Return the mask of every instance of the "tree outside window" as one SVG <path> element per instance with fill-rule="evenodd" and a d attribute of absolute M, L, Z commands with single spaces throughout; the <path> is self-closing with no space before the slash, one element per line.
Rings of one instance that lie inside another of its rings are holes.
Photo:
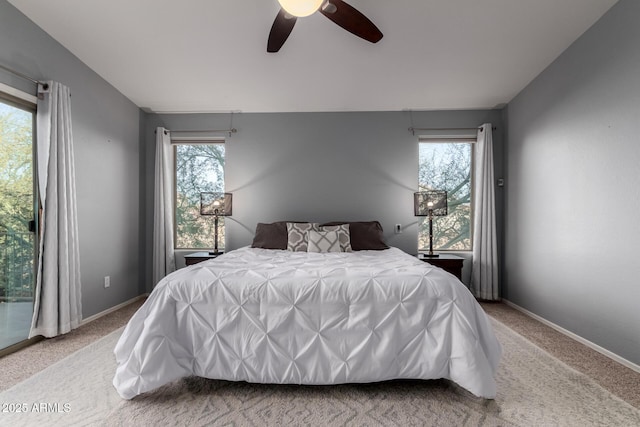
<path fill-rule="evenodd" d="M 29 228 L 29 221 L 34 219 L 33 145 L 33 130 L 34 112 L 15 107 L 4 102 L 0 102 L 0 303 L 7 301 L 18 301 L 31 298 L 33 291 L 34 247 L 35 242 L 34 235 Z"/>
<path fill-rule="evenodd" d="M 433 247 L 438 250 L 472 250 L 472 184 L 471 180 L 472 172 L 472 143 L 454 140 L 429 140 L 429 142 L 419 142 L 419 191 L 436 190 L 446 190 L 448 194 L 448 216 L 434 218 L 433 229 L 434 236 Z M 418 250 L 426 250 L 429 244 L 428 217 L 419 217 Z"/>
<path fill-rule="evenodd" d="M 224 192 L 225 147 L 223 143 L 179 143 L 174 144 L 175 154 L 175 181 L 176 185 L 175 202 L 175 249 L 208 249 L 214 247 L 214 216 L 200 216 L 200 192 Z M 219 224 L 218 228 L 220 249 L 224 249 L 225 235 L 225 225 L 224 217 L 219 217 Z"/>

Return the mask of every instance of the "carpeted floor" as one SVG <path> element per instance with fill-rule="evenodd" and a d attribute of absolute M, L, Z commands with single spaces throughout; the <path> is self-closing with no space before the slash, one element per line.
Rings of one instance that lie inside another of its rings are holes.
<path fill-rule="evenodd" d="M 503 303 L 483 302 L 481 304 L 485 312 L 568 365 L 592 378 L 605 389 L 639 409 L 640 409 L 640 373 L 632 370 L 596 351 L 520 312 Z"/>
<path fill-rule="evenodd" d="M 197 426 L 221 425 L 260 426 L 308 425 L 313 426 L 487 426 L 629 426 L 640 425 L 640 411 L 607 391 L 590 378 L 563 363 L 495 319 L 492 323 L 496 334 L 503 347 L 503 356 L 496 377 L 499 392 L 494 400 L 481 399 L 446 380 L 418 381 L 391 381 L 368 384 L 347 384 L 327 386 L 268 385 L 213 380 L 191 377 L 178 380 L 130 400 L 122 400 L 111 385 L 115 365 L 112 350 L 123 330 L 119 329 L 79 350 L 0 394 L 0 402 L 9 402 L 7 410 L 0 414 L 0 424 L 15 426 L 96 426 L 182 425 Z"/>
<path fill-rule="evenodd" d="M 635 372 L 588 348 L 502 303 L 482 303 L 483 307 L 488 314 L 573 368 L 593 379 L 596 383 L 636 408 L 640 409 L 640 373 Z M 66 335 L 55 339 L 45 340 L 0 359 L 2 375 L 0 379 L 0 391 L 5 390 L 22 381 L 78 350 L 83 348 L 124 325 L 143 301 L 137 302 L 89 323 Z M 183 387 L 189 386 L 186 382 Z"/>
<path fill-rule="evenodd" d="M 118 310 L 83 325 L 67 334 L 55 338 L 42 340 L 30 346 L 0 358 L 0 392 L 30 377 L 40 371 L 106 335 L 125 325 L 131 317 L 143 303 L 145 299 L 140 299 Z"/>

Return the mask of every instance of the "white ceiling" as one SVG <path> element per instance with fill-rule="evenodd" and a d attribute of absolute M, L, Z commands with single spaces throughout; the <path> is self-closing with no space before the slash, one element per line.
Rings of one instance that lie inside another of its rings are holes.
<path fill-rule="evenodd" d="M 298 20 L 289 39 L 278 53 L 266 53 L 267 36 L 279 8 L 277 0 L 8 0 L 15 6 L 137 105 L 155 112 L 213 112 L 234 111 L 253 112 L 418 110 L 492 108 L 508 102 L 618 0 L 345 0 L 372 20 L 385 36 L 378 44 L 367 43 L 345 31 L 319 13 Z"/>

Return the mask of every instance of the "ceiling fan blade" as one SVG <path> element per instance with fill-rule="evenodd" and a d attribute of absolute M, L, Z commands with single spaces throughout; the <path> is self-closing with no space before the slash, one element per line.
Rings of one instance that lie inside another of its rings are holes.
<path fill-rule="evenodd" d="M 296 22 L 297 18 L 286 13 L 284 9 L 280 9 L 280 10 L 274 21 L 269 35 L 267 48 L 267 52 L 278 52 L 285 42 L 290 34 Z"/>
<path fill-rule="evenodd" d="M 353 7 L 341 0 L 330 0 L 318 10 L 325 16 L 341 27 L 359 37 L 370 42 L 375 43 L 379 41 L 383 36 L 380 30 L 365 16 Z"/>

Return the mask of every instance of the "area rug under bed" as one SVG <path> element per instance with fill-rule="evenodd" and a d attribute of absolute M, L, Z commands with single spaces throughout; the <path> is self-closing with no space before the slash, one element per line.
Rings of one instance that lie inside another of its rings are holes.
<path fill-rule="evenodd" d="M 608 392 L 587 376 L 571 368 L 499 322 L 491 319 L 504 353 L 497 375 L 498 395 L 495 400 L 479 399 L 449 381 L 396 381 L 372 384 L 325 386 L 264 385 L 210 380 L 192 377 L 177 381 L 129 401 L 122 400 L 111 385 L 115 367 L 113 349 L 122 329 L 108 335 L 0 394 L 0 402 L 6 411 L 0 413 L 0 424 L 16 426 L 49 425 L 71 426 L 120 425 L 257 425 L 311 425 L 326 426 L 361 425 L 442 426 L 447 425 L 500 426 L 551 426 L 640 425 L 640 411 Z"/>

